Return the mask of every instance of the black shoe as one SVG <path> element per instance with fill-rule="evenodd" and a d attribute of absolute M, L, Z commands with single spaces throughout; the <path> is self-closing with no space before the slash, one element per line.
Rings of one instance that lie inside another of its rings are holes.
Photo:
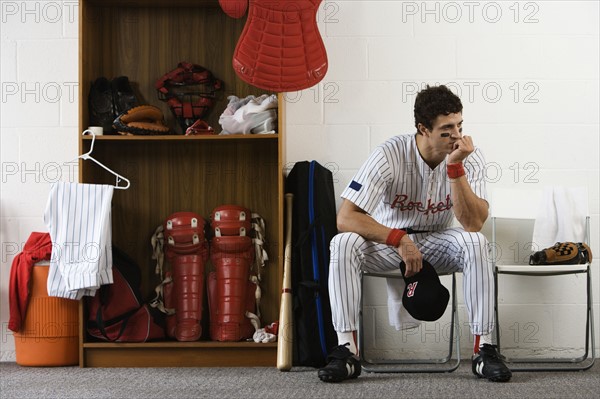
<path fill-rule="evenodd" d="M 134 93 L 127 76 L 119 76 L 121 77 L 114 78 L 111 83 L 112 93 L 114 106 L 115 118 L 128 110 L 133 108 L 139 105 L 139 101 Z"/>
<path fill-rule="evenodd" d="M 90 90 L 88 99 L 89 121 L 89 126 L 102 126 L 104 130 L 104 134 L 109 134 L 112 130 L 112 123 L 115 117 L 114 113 L 113 96 L 110 82 L 104 77 L 98 77 L 92 84 Z"/>
<path fill-rule="evenodd" d="M 361 373 L 361 366 L 356 356 L 351 353 L 347 347 L 348 344 L 338 346 L 332 350 L 326 360 L 328 364 L 323 368 L 319 369 L 318 375 L 321 380 L 325 382 L 340 382 L 347 379 L 356 379 Z"/>
<path fill-rule="evenodd" d="M 472 370 L 475 375 L 481 378 L 485 378 L 495 382 L 506 382 L 510 380 L 512 374 L 504 362 L 505 358 L 497 352 L 495 345 L 483 344 L 480 348 L 478 354 L 474 355 L 472 362 Z"/>

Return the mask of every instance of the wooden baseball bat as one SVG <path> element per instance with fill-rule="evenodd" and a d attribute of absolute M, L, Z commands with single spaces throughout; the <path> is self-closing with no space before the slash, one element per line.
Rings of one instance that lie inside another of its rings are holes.
<path fill-rule="evenodd" d="M 284 254 L 284 265 L 282 289 L 280 306 L 277 353 L 277 368 L 281 371 L 288 371 L 292 368 L 293 338 L 292 288 L 291 278 L 292 256 L 292 220 L 293 194 L 287 193 L 285 196 L 285 208 L 286 213 L 285 222 L 286 228 Z"/>

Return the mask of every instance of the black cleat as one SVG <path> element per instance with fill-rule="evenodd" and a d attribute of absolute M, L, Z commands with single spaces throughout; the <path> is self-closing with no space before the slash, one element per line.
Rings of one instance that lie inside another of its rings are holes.
<path fill-rule="evenodd" d="M 480 378 L 486 378 L 491 381 L 496 382 L 508 382 L 513 375 L 504 362 L 505 358 L 496 351 L 496 346 L 488 344 L 483 344 L 480 348 L 478 354 L 474 355 L 472 362 L 472 370 L 474 374 Z"/>
<path fill-rule="evenodd" d="M 89 122 L 89 126 L 102 126 L 105 134 L 110 134 L 112 131 L 112 123 L 115 117 L 114 112 L 113 97 L 110 82 L 104 77 L 98 77 L 92 84 L 89 94 L 88 100 Z"/>
<path fill-rule="evenodd" d="M 361 366 L 356 356 L 351 353 L 346 345 L 336 346 L 328 356 L 326 360 L 328 364 L 318 371 L 318 375 L 321 380 L 325 382 L 340 382 L 347 379 L 356 379 L 361 373 Z"/>
<path fill-rule="evenodd" d="M 140 105 L 138 99 L 134 93 L 127 76 L 120 76 L 111 80 L 112 97 L 113 95 L 114 112 L 115 118 L 128 110 Z"/>

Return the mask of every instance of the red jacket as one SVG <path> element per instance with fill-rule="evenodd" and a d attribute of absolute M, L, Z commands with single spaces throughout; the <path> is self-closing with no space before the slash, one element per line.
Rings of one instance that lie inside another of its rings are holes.
<path fill-rule="evenodd" d="M 31 277 L 34 264 L 42 260 L 49 260 L 52 252 L 52 243 L 49 233 L 32 232 L 22 251 L 14 259 L 11 268 L 9 286 L 9 308 L 10 312 L 8 328 L 14 332 L 18 332 L 22 325 L 25 315 L 31 291 Z"/>

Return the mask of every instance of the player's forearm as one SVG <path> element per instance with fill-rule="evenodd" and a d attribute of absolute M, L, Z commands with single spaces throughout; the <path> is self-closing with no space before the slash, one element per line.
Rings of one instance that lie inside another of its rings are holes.
<path fill-rule="evenodd" d="M 359 234 L 367 240 L 381 243 L 385 243 L 391 229 L 382 225 L 373 219 L 372 217 L 365 213 L 354 210 L 347 210 L 343 205 L 337 216 L 337 227 L 339 232 L 353 232 Z"/>
<path fill-rule="evenodd" d="M 471 232 L 477 232 L 481 230 L 488 216 L 488 205 L 486 201 L 476 196 L 473 192 L 465 176 L 451 180 L 451 195 L 453 206 L 453 211 L 457 219 L 464 229 Z"/>

